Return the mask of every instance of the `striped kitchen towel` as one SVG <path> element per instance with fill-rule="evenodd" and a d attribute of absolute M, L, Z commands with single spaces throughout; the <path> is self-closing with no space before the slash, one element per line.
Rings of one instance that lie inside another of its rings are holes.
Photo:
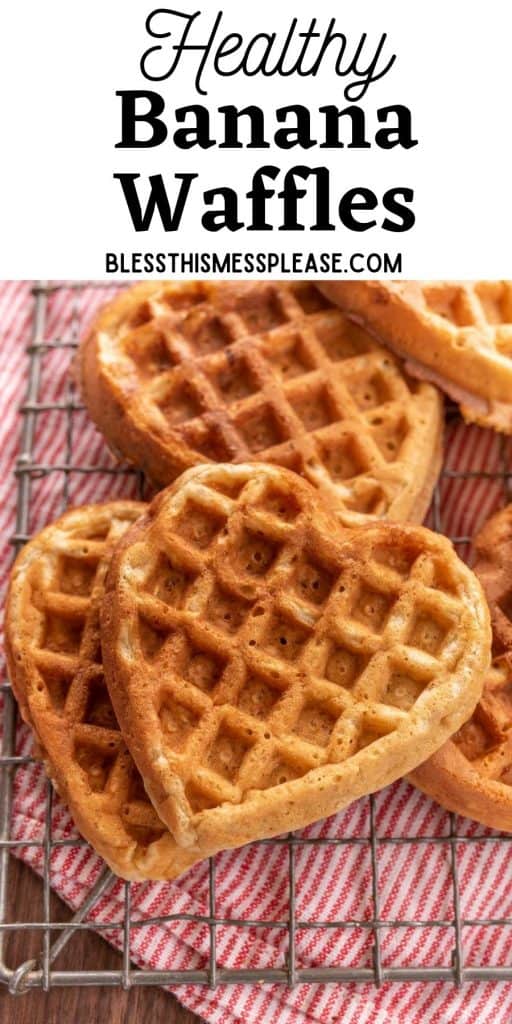
<path fill-rule="evenodd" d="M 454 942 L 454 907 L 451 856 L 457 857 L 462 919 L 473 922 L 462 927 L 464 962 L 475 966 L 512 963 L 512 926 L 483 926 L 481 920 L 512 918 L 512 897 L 508 844 L 488 841 L 489 832 L 475 823 L 458 818 L 458 834 L 481 840 L 457 844 L 454 855 L 449 843 L 435 844 L 433 837 L 449 835 L 449 815 L 403 781 L 377 794 L 373 811 L 377 842 L 379 928 L 374 929 L 369 800 L 360 800 L 338 815 L 302 831 L 301 838 L 356 838 L 357 843 L 296 845 L 295 849 L 296 959 L 297 967 L 371 966 L 376 934 L 383 967 L 450 966 Z M 207 1021 L 228 1024 L 321 1022 L 327 1024 L 441 1024 L 445 1022 L 509 1024 L 512 1017 L 512 984 L 500 982 L 467 983 L 460 991 L 451 983 L 390 982 L 374 985 L 301 984 L 292 989 L 276 984 L 238 984 L 214 989 L 184 984 L 173 989 L 180 1001 Z M 83 409 L 69 414 L 54 405 L 70 403 L 72 347 L 48 347 L 42 360 L 38 402 L 46 407 L 38 412 L 32 455 L 34 470 L 28 529 L 33 533 L 58 515 L 65 506 L 137 494 L 134 474 L 112 475 L 114 460 Z M 222 919 L 267 922 L 259 928 L 225 924 L 217 926 L 217 964 L 226 968 L 286 966 L 289 883 L 288 846 L 278 842 L 221 853 L 216 859 L 216 915 Z M 160 922 L 154 918 L 208 913 L 208 864 L 199 864 L 175 882 L 132 885 L 132 921 L 149 923 L 132 929 L 130 952 L 133 963 L 155 969 L 203 968 L 208 962 L 209 927 L 189 920 Z M 511 469 L 508 443 L 491 432 L 454 421 L 447 427 L 445 477 L 442 481 L 439 528 L 459 539 L 458 553 L 469 559 L 467 539 L 504 499 L 504 469 Z M 1 587 L 5 588 L 12 555 L 8 540 L 15 531 L 16 481 L 13 473 L 20 442 L 21 421 L 18 412 L 26 391 L 29 346 L 32 338 L 33 295 L 31 283 L 4 283 L 0 289 L 0 398 L 0 521 L 4 545 L 0 560 Z M 115 287 L 56 287 L 49 296 L 44 340 L 74 341 L 102 302 L 116 292 Z M 51 855 L 51 885 L 70 906 L 79 908 L 100 873 L 102 862 L 88 846 L 56 848 Z M 33 764 L 16 772 L 11 838 L 40 840 L 44 833 L 46 786 L 43 769 Z M 101 934 L 119 946 L 124 908 L 122 883 L 114 883 L 97 902 L 90 919 L 113 926 Z M 54 798 L 51 833 L 55 839 L 77 835 L 67 810 Z M 16 852 L 37 871 L 42 871 L 42 848 L 26 846 Z M 29 729 L 19 726 L 18 753 L 31 752 Z M 61 467 L 69 456 L 72 469 L 65 474 Z M 386 843 L 389 837 L 402 837 L 403 843 Z M 92 472 L 75 470 L 85 463 Z"/>

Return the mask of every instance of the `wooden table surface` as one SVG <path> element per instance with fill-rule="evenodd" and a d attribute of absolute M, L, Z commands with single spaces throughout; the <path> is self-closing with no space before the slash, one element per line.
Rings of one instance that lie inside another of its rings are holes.
<path fill-rule="evenodd" d="M 107 987 L 56 988 L 47 994 L 37 989 L 19 997 L 11 997 L 4 987 L 0 986 L 0 1024 L 92 1024 L 95 1020 L 102 1024 L 123 1024 L 128 1021 L 141 1024 L 198 1024 L 199 1017 L 182 1008 L 173 995 L 159 988 L 134 988 L 128 992 Z M 55 962 L 60 969 L 80 968 L 118 969 L 121 965 L 121 956 L 97 934 L 77 931 Z M 42 910 L 42 883 L 27 866 L 11 858 L 9 877 L 9 919 L 24 921 L 35 920 Z M 36 956 L 41 944 L 41 933 L 24 931 L 9 935 L 6 947 L 6 961 L 9 966 L 17 966 L 28 958 Z M 57 896 L 52 895 L 51 917 L 56 921 L 67 920 L 70 912 Z"/>

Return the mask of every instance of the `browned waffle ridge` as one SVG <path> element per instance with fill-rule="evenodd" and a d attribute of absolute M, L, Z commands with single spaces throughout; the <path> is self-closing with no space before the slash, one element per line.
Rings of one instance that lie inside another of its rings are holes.
<path fill-rule="evenodd" d="M 407 371 L 420 379 L 429 380 L 447 392 L 460 406 L 464 419 L 510 434 L 512 430 L 512 281 L 366 281 L 322 282 L 321 291 L 405 360 Z"/>
<path fill-rule="evenodd" d="M 409 380 L 393 357 L 335 307 L 310 283 L 155 282 L 139 284 L 125 291 L 104 308 L 79 349 L 78 368 L 84 400 L 94 421 L 115 450 L 144 470 L 156 483 L 167 484 L 192 465 L 207 462 L 268 461 L 298 472 L 335 500 L 345 521 L 358 522 L 370 515 L 398 520 L 421 521 L 427 510 L 440 467 L 442 435 L 442 404 L 436 388 Z"/>
<path fill-rule="evenodd" d="M 411 775 L 411 781 L 448 809 L 473 818 L 492 828 L 512 832 L 512 527 L 512 504 L 489 519 L 475 539 L 476 561 L 475 570 L 483 585 L 489 604 L 493 629 L 494 664 L 486 678 L 483 695 L 470 719 L 444 747 Z"/>
<path fill-rule="evenodd" d="M 181 846 L 205 854 L 308 824 L 397 778 L 438 747 L 468 717 L 480 694 L 490 655 L 489 613 L 476 577 L 456 556 L 449 541 L 418 526 L 385 523 L 345 530 L 316 490 L 288 470 L 261 464 L 199 466 L 187 472 L 153 501 L 148 512 L 121 540 L 111 564 L 102 611 L 103 649 L 107 680 L 119 722 L 155 807 Z"/>
<path fill-rule="evenodd" d="M 68 805 L 79 830 L 119 875 L 129 879 L 154 879 L 175 877 L 197 859 L 177 847 L 146 796 L 142 782 L 122 738 L 104 681 L 99 637 L 99 607 L 103 593 L 104 579 L 113 543 L 144 510 L 143 503 L 120 501 L 74 509 L 46 528 L 22 549 L 13 568 L 6 608 L 6 644 L 10 679 L 24 719 L 32 726 L 50 777 Z"/>

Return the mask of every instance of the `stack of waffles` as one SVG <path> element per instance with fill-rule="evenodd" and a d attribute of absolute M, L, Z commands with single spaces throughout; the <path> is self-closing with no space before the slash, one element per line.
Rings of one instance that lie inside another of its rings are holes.
<path fill-rule="evenodd" d="M 77 371 L 87 408 L 114 451 L 144 470 L 160 491 L 149 505 L 125 501 L 73 509 L 28 542 L 14 565 L 7 604 L 6 629 L 11 684 L 51 777 L 83 833 L 116 872 L 126 878 L 172 878 L 216 851 L 307 825 L 405 774 L 447 806 L 499 827 L 512 827 L 508 793 L 512 626 L 506 554 L 512 547 L 512 517 L 506 511 L 477 538 L 476 574 L 461 562 L 447 539 L 418 525 L 428 508 L 442 458 L 442 397 L 419 369 L 412 348 L 415 333 L 396 324 L 396 335 L 411 337 L 411 355 L 387 327 L 402 314 L 432 328 L 425 356 L 453 368 L 447 388 L 454 395 L 469 362 L 467 395 L 478 396 L 479 417 L 505 429 L 511 422 L 497 367 L 506 375 L 509 285 L 350 284 L 313 285 L 272 283 L 151 283 L 127 289 L 103 311 L 79 349 Z M 472 369 L 485 360 L 494 368 L 483 380 Z M 359 309 L 350 288 L 369 290 Z"/>

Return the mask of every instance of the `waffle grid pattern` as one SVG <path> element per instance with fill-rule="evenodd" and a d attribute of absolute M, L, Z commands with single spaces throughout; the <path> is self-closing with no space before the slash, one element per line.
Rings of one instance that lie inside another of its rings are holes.
<path fill-rule="evenodd" d="M 488 599 L 493 627 L 493 665 L 482 696 L 471 718 L 458 732 L 455 738 L 460 752 L 484 779 L 502 783 L 507 787 L 512 784 L 512 719 L 510 711 L 510 699 L 512 691 L 512 658 L 510 652 L 512 636 L 512 609 L 509 568 L 511 551 L 509 507 L 491 518 L 475 538 L 475 570 L 483 585 Z M 506 801 L 509 793 L 506 788 L 503 796 Z"/>
<path fill-rule="evenodd" d="M 454 334 L 458 333 L 459 328 L 476 327 L 484 331 L 488 345 L 495 347 L 496 351 L 505 356 L 512 356 L 512 285 L 508 282 L 480 281 L 469 286 L 462 283 L 450 285 L 440 282 L 426 284 L 421 290 L 427 310 L 453 325 Z"/>
<path fill-rule="evenodd" d="M 209 865 L 209 905 L 204 914 L 193 915 L 193 920 L 208 927 L 210 938 L 209 959 L 203 969 L 144 971 L 130 965 L 130 938 L 142 922 L 131 917 L 131 883 L 123 884 L 124 911 L 117 925 L 89 921 L 88 916 L 114 881 L 106 870 L 78 912 L 69 921 L 51 917 L 51 851 L 63 847 L 83 848 L 84 840 L 53 837 L 51 828 L 52 786 L 47 783 L 45 836 L 30 843 L 13 839 L 10 830 L 10 812 L 14 774 L 33 763 L 33 758 L 17 757 L 15 745 L 17 709 L 5 676 L 0 688 L 4 699 L 2 752 L 0 758 L 0 980 L 15 992 L 73 984 L 132 986 L 189 983 L 214 986 L 220 983 L 254 981 L 254 970 L 220 968 L 216 963 L 216 928 L 221 924 L 241 928 L 279 928 L 288 934 L 287 966 L 258 970 L 258 979 L 290 985 L 306 982 L 340 982 L 431 981 L 512 980 L 511 966 L 480 966 L 465 959 L 463 933 L 466 926 L 512 927 L 512 919 L 473 914 L 470 919 L 462 914 L 456 850 L 468 844 L 477 850 L 480 844 L 511 843 L 512 835 L 461 835 L 456 815 L 449 815 L 450 829 L 446 835 L 378 835 L 374 797 L 369 797 L 369 835 L 334 839 L 304 838 L 299 834 L 263 841 L 263 845 L 287 847 L 289 867 L 289 911 L 282 919 L 272 921 L 223 918 L 217 913 L 215 857 Z M 54 480 L 55 491 L 62 484 L 61 512 L 69 505 L 71 482 L 75 474 L 127 473 L 138 481 L 140 499 L 145 497 L 142 477 L 131 469 L 106 467 L 102 469 L 74 460 L 74 424 L 82 409 L 71 382 L 64 402 L 39 402 L 39 397 L 46 356 L 54 349 L 75 351 L 80 333 L 80 286 L 76 286 L 76 310 L 70 334 L 64 339 L 48 338 L 46 328 L 46 306 L 51 289 L 43 284 L 35 290 L 33 342 L 28 353 L 30 367 L 27 397 L 22 409 L 23 427 L 17 473 L 18 505 L 14 546 L 19 546 L 28 540 L 33 483 L 41 478 Z M 368 848 L 371 863 L 373 912 L 370 919 L 358 921 L 301 920 L 297 910 L 294 861 L 299 848 L 326 846 L 335 847 Z M 454 909 L 453 916 L 428 920 L 383 919 L 380 910 L 379 848 L 409 844 L 418 858 L 427 845 L 448 849 Z M 366 928 L 373 936 L 373 964 L 346 968 L 330 967 L 310 969 L 297 966 L 295 939 L 298 929 L 317 930 L 335 926 L 342 929 Z M 398 930 L 407 926 L 429 933 L 444 928 L 453 934 L 452 966 L 425 967 L 409 963 L 390 968 L 384 964 L 381 951 L 382 928 Z M 29 845 L 44 852 L 44 868 L 42 882 L 44 912 L 29 922 L 19 922 L 8 915 L 10 849 Z M 93 968 L 61 971 L 57 954 L 81 928 L 121 936 L 123 955 L 117 972 Z M 66 428 L 66 458 L 60 463 L 45 464 L 36 457 L 39 415 L 50 412 L 61 418 Z M 15 931 L 38 934 L 41 952 L 39 959 L 13 964 L 5 958 L 8 933 Z M 505 501 L 512 500 L 512 475 L 508 469 L 507 440 L 503 438 L 500 480 Z M 435 529 L 443 530 L 440 487 L 434 493 L 433 513 Z M 444 472 L 444 476 L 460 479 L 491 477 L 489 473 L 469 470 Z M 469 537 L 462 535 L 451 537 L 462 555 L 466 553 Z M 164 920 L 156 914 L 141 924 Z"/>
<path fill-rule="evenodd" d="M 119 817 L 132 840 L 149 842 L 163 834 L 164 829 L 145 793 L 143 785 L 124 743 L 112 708 L 105 682 L 99 647 L 99 596 L 103 591 L 106 567 L 105 554 L 140 512 L 141 506 L 118 506 L 116 515 L 109 523 L 102 516 L 81 527 L 77 520 L 72 535 L 62 530 L 54 539 L 54 550 L 40 550 L 37 562 L 29 572 L 31 579 L 44 581 L 37 599 L 37 610 L 40 616 L 39 628 L 34 630 L 30 656 L 39 676 L 38 686 L 55 715 L 65 718 L 75 761 L 72 770 L 84 773 L 94 794 L 92 816 L 101 819 L 105 812 Z"/>
<path fill-rule="evenodd" d="M 110 358 L 118 358 L 126 376 L 126 401 L 134 416 L 183 451 L 179 469 L 197 462 L 197 453 L 215 461 L 269 461 L 301 473 L 318 486 L 335 489 L 350 513 L 385 515 L 416 470 L 417 445 L 425 446 L 431 412 L 420 397 L 422 385 L 406 383 L 390 355 L 308 284 L 269 285 L 266 293 L 258 288 L 257 303 L 250 293 L 236 292 L 227 299 L 229 311 L 222 312 L 199 285 L 179 299 L 172 291 L 135 303 L 129 330 L 104 342 Z"/>
<path fill-rule="evenodd" d="M 487 779 L 503 782 L 509 785 L 512 783 L 512 765 L 510 705 L 510 689 L 512 681 L 510 662 L 506 659 L 496 659 L 493 665 L 492 674 L 486 685 L 484 694 L 479 702 L 471 719 L 457 732 L 457 744 L 460 750 L 467 759 Z"/>
<path fill-rule="evenodd" d="M 166 507 L 141 569 L 138 546 L 127 556 L 123 571 L 133 604 L 133 633 L 139 630 L 138 646 L 132 651 L 145 684 L 151 687 L 163 745 L 171 748 L 172 768 L 186 784 L 190 813 L 241 800 L 253 789 L 263 789 L 298 778 L 325 763 L 340 763 L 375 740 L 395 730 L 423 690 L 437 676 L 453 671 L 464 651 L 464 610 L 459 598 L 459 585 L 437 553 L 419 545 L 406 551 L 365 538 L 364 573 L 354 580 L 350 567 L 319 527 L 312 538 L 307 528 L 308 507 L 299 491 L 280 490 L 271 475 L 254 481 L 240 465 L 228 479 L 213 466 L 209 475 L 187 480 Z M 123 651 L 130 646 L 129 614 L 118 640 Z M 162 657 L 173 666 L 172 674 L 160 668 Z M 315 675 L 311 684 L 304 683 L 304 668 Z M 236 494 L 218 493 L 234 484 Z M 154 743 L 161 742 L 155 725 Z M 198 619 L 208 619 L 207 628 Z"/>

